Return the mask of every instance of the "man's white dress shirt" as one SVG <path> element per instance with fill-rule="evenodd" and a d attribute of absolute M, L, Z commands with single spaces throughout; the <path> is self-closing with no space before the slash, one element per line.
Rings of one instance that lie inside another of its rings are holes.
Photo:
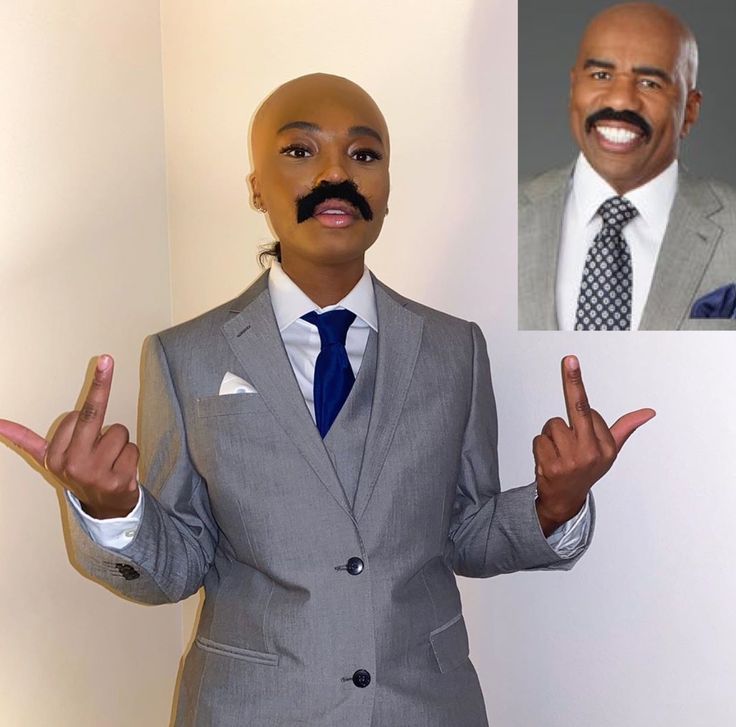
<path fill-rule="evenodd" d="M 596 213 L 605 200 L 619 195 L 592 167 L 581 152 L 575 165 L 565 204 L 558 261 L 556 287 L 556 305 L 559 329 L 574 331 L 578 300 L 587 254 L 602 226 L 602 218 Z M 676 159 L 665 171 L 644 185 L 622 195 L 636 207 L 638 215 L 623 228 L 623 236 L 630 248 L 633 274 L 631 330 L 638 329 L 651 285 L 657 260 L 677 190 L 678 164 Z"/>
<path fill-rule="evenodd" d="M 346 338 L 346 349 L 354 374 L 358 374 L 371 329 L 378 332 L 378 320 L 374 289 L 370 273 L 367 268 L 356 286 L 337 304 L 320 308 L 287 276 L 278 262 L 273 262 L 269 273 L 268 287 L 276 320 L 286 351 L 305 401 L 314 419 L 314 397 L 313 392 L 315 364 L 321 348 L 320 336 L 316 326 L 300 318 L 311 310 L 321 313 L 337 309 L 346 309 L 356 314 L 356 318 L 348 330 Z M 98 520 L 85 514 L 75 496 L 66 492 L 94 541 L 105 547 L 116 549 L 124 548 L 134 537 L 141 519 L 145 500 L 143 490 L 139 488 L 139 499 L 135 508 L 127 517 Z M 589 505 L 587 501 L 582 510 L 547 539 L 560 557 L 573 557 L 583 548 L 589 535 L 590 523 Z"/>

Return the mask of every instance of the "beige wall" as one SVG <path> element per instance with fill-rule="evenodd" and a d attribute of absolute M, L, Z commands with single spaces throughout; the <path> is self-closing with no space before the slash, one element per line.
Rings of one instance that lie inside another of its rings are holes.
<path fill-rule="evenodd" d="M 97 0 L 4 0 L 0 5 L 0 104 L 0 342 L 0 416 L 20 420 L 43 433 L 58 413 L 74 407 L 90 358 L 103 350 L 115 355 L 117 367 L 109 418 L 135 428 L 139 346 L 145 334 L 169 324 L 170 306 L 161 89 L 159 7 L 155 1 L 115 3 Z M 0 446 L 0 724 L 16 727 L 114 727 L 128 725 L 159 727 L 167 723 L 180 648 L 180 607 L 145 608 L 122 600 L 80 576 L 67 562 L 56 492 L 10 450 Z"/>
<path fill-rule="evenodd" d="M 258 243 L 272 239 L 262 216 L 250 209 L 245 178 L 249 170 L 247 134 L 252 112 L 268 93 L 285 80 L 310 72 L 325 71 L 348 76 L 370 90 L 388 118 L 392 139 L 392 201 L 383 236 L 371 253 L 371 265 L 390 283 L 402 284 L 404 292 L 421 296 L 433 280 L 446 287 L 464 267 L 463 249 L 489 214 L 488 193 L 496 190 L 508 252 L 513 250 L 515 189 L 511 183 L 499 188 L 498 180 L 515 178 L 515 4 L 507 2 L 444 2 L 420 0 L 374 0 L 369 6 L 356 0 L 339 3 L 324 0 L 221 1 L 206 4 L 190 0 L 162 0 L 162 25 L 174 317 L 181 321 L 238 293 L 258 272 L 254 253 Z M 487 69 L 474 63 L 487 42 L 498 50 L 486 49 L 484 61 L 497 57 L 505 75 L 501 78 L 502 112 L 485 117 Z M 467 300 L 472 288 L 464 281 L 453 288 Z M 449 294 L 450 306 L 461 307 L 462 303 Z M 473 281 L 482 281 L 482 270 L 476 270 Z M 402 276 L 411 263 L 413 273 Z"/>

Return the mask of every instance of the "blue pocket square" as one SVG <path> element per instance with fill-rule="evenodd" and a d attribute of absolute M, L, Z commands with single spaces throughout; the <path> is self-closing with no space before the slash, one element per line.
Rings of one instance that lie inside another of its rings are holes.
<path fill-rule="evenodd" d="M 709 319 L 713 318 L 724 319 L 732 319 L 736 318 L 736 284 L 732 283 L 721 287 L 703 296 L 696 301 L 691 309 L 690 318 L 699 319 Z"/>

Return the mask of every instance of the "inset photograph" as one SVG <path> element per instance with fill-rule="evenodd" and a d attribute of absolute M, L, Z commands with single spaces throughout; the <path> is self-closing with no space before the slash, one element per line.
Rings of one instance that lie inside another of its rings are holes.
<path fill-rule="evenodd" d="M 524 330 L 609 331 L 664 330 L 736 330 L 736 142 L 736 102 L 730 73 L 732 40 L 736 29 L 736 5 L 728 3 L 615 3 L 584 0 L 519 0 L 519 151 L 518 328 Z"/>

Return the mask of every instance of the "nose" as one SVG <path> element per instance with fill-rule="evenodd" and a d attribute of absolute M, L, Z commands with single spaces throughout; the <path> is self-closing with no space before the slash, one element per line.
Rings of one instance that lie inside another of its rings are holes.
<path fill-rule="evenodd" d="M 314 187 L 322 182 L 338 183 L 349 179 L 349 175 L 345 168 L 344 157 L 338 150 L 334 150 L 324 149 L 322 155 L 323 163 L 317 176 L 314 181 Z"/>
<path fill-rule="evenodd" d="M 637 92 L 638 87 L 636 77 L 623 74 L 615 77 L 607 89 L 605 105 L 610 107 L 617 111 L 628 110 L 638 110 L 641 102 L 639 94 Z"/>

